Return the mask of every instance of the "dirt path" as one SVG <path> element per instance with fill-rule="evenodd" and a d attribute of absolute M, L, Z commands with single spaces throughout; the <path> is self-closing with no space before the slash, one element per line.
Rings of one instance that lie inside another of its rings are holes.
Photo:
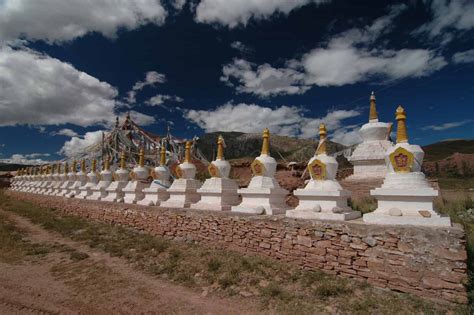
<path fill-rule="evenodd" d="M 146 275 L 136 270 L 122 259 L 113 257 L 45 230 L 24 218 L 0 209 L 0 213 L 4 214 L 14 221 L 18 227 L 27 231 L 28 239 L 32 242 L 50 245 L 64 250 L 56 250 L 42 258 L 15 265 L 0 263 L 0 314 L 42 314 L 73 313 L 102 314 L 107 313 L 130 314 L 146 313 L 151 314 L 249 314 L 260 313 L 258 306 L 251 303 L 246 299 L 245 305 L 237 298 L 223 298 L 212 296 L 204 296 L 199 292 Z M 71 251 L 87 254 L 88 258 L 79 260 L 71 259 Z"/>

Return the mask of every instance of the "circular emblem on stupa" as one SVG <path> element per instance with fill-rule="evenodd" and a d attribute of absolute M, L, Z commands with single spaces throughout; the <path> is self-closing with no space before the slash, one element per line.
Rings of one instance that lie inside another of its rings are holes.
<path fill-rule="evenodd" d="M 175 170 L 177 177 L 178 178 L 182 178 L 183 174 L 183 172 L 179 165 L 178 165 Z"/>
<path fill-rule="evenodd" d="M 399 147 L 389 155 L 390 159 L 390 161 L 395 172 L 399 172 L 404 173 L 411 172 L 413 164 L 414 159 L 414 155 L 403 147 Z"/>
<path fill-rule="evenodd" d="M 256 159 L 252 162 L 251 167 L 251 169 L 254 176 L 263 176 L 263 173 L 264 175 L 266 169 L 265 168 L 264 164 L 260 161 Z"/>
<path fill-rule="evenodd" d="M 217 168 L 215 164 L 211 163 L 210 164 L 208 168 L 209 173 L 211 176 L 212 177 L 221 177 L 219 169 Z"/>
<path fill-rule="evenodd" d="M 308 165 L 308 170 L 310 174 L 312 179 L 321 180 L 327 179 L 326 178 L 326 164 L 321 161 L 317 159 L 315 159 L 309 164 Z"/>

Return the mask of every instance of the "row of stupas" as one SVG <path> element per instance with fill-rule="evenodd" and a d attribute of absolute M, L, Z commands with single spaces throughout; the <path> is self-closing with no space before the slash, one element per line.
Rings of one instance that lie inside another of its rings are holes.
<path fill-rule="evenodd" d="M 217 139 L 217 158 L 209 164 L 208 170 L 211 177 L 203 183 L 195 179 L 196 167 L 191 161 L 191 142 L 187 142 L 184 161 L 176 168 L 177 179 L 171 182 L 171 173 L 166 164 L 166 148 L 162 146 L 160 164 L 152 170 L 144 165 L 144 150 L 140 151 L 138 164 L 130 173 L 125 164 L 125 152 L 121 155 L 120 168 L 113 173 L 109 168 L 109 160 L 105 159 L 100 174 L 96 169 L 96 160 L 92 161 L 90 171 L 86 173 L 85 160 L 81 161 L 80 171 L 76 172 L 76 161 L 69 169 L 66 163 L 61 173 L 61 165 L 43 167 L 40 175 L 37 168 L 24 170 L 12 181 L 12 190 L 72 198 L 128 203 L 169 208 L 188 208 L 200 210 L 229 211 L 254 215 L 265 214 L 269 215 L 284 214 L 288 217 L 300 219 L 351 220 L 361 217 L 361 213 L 350 208 L 348 202 L 351 192 L 344 190 L 336 179 L 338 164 L 335 158 L 327 154 L 327 129 L 322 123 L 319 128 L 320 140 L 314 156 L 309 161 L 307 167 L 310 178 L 304 188 L 295 190 L 294 194 L 299 200 L 299 206 L 290 210 L 285 201 L 289 192 L 280 187 L 275 178 L 277 162 L 270 154 L 270 133 L 268 129 L 264 130 L 261 154 L 250 164 L 253 176 L 247 188 L 238 189 L 236 182 L 229 178 L 230 164 L 224 158 L 224 149 L 222 136 Z M 433 201 L 439 192 L 430 186 L 421 170 L 424 153 L 420 146 L 409 144 L 406 125 L 406 113 L 401 106 L 396 109 L 397 133 L 397 142 L 394 146 L 388 139 L 391 128 L 391 124 L 378 122 L 375 105 L 375 97 L 371 95 L 370 122 L 362 127 L 361 132 L 364 142 L 355 150 L 352 161 L 355 165 L 354 176 L 373 175 L 384 176 L 383 186 L 370 192 L 379 202 L 376 210 L 363 216 L 363 222 L 378 224 L 441 226 L 450 226 L 450 219 L 439 215 L 433 208 Z M 363 150 L 378 151 L 371 155 Z M 381 168 L 382 162 L 386 171 Z"/>

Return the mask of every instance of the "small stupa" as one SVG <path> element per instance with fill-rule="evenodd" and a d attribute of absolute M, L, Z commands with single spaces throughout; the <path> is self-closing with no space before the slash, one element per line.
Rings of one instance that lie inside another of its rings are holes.
<path fill-rule="evenodd" d="M 80 170 L 76 173 L 75 180 L 75 181 L 70 190 L 69 194 L 66 195 L 66 197 L 71 198 L 81 193 L 81 188 L 87 184 L 87 177 L 85 161 L 83 158 L 81 161 Z"/>
<path fill-rule="evenodd" d="M 143 190 L 149 187 L 150 185 L 148 178 L 150 174 L 150 170 L 144 165 L 145 161 L 145 153 L 143 147 L 139 153 L 139 165 L 132 170 L 131 175 L 132 179 L 123 190 L 124 194 L 124 203 L 134 204 L 141 200 L 145 197 Z"/>
<path fill-rule="evenodd" d="M 95 188 L 98 183 L 99 177 L 97 173 L 96 168 L 97 163 L 96 159 L 93 159 L 91 163 L 91 167 L 90 171 L 87 175 L 87 183 L 83 186 L 79 188 L 80 192 L 79 194 L 75 195 L 75 198 L 81 199 L 85 199 L 93 193 L 92 189 Z"/>
<path fill-rule="evenodd" d="M 24 177 L 24 181 L 25 182 L 20 185 L 18 180 L 21 177 L 18 175 L 12 178 L 12 181 L 10 186 L 10 190 L 15 190 L 25 192 L 29 192 L 36 183 L 35 178 L 34 168 L 30 167 L 25 169 L 19 170 L 18 174 L 25 174 L 20 176 L 25 176 Z"/>
<path fill-rule="evenodd" d="M 109 159 L 108 155 L 107 157 L 103 158 L 103 170 L 100 172 L 99 177 L 99 181 L 96 186 L 91 188 L 92 194 L 86 197 L 86 199 L 91 200 L 100 200 L 105 197 L 106 197 L 108 193 L 107 193 L 106 189 L 109 187 L 112 182 L 113 178 L 113 174 L 110 170 Z"/>
<path fill-rule="evenodd" d="M 64 166 L 64 171 L 61 171 L 61 165 L 62 164 L 58 163 L 57 171 L 58 175 L 58 182 L 55 188 L 51 194 L 52 196 L 56 196 L 61 192 L 63 184 L 68 181 L 67 172 L 68 166 L 66 162 Z"/>
<path fill-rule="evenodd" d="M 49 189 L 45 192 L 45 195 L 54 195 L 60 185 L 62 184 L 60 176 L 61 176 L 60 168 L 60 164 L 59 163 L 56 165 L 52 164 L 52 184 Z"/>
<path fill-rule="evenodd" d="M 359 133 L 363 140 L 363 142 L 358 145 L 352 154 L 348 159 L 354 166 L 354 170 L 353 175 L 349 176 L 346 180 L 364 180 L 373 178 L 376 179 L 383 179 L 387 171 L 387 168 L 385 162 L 385 154 L 388 148 L 393 146 L 392 142 L 389 140 L 392 127 L 392 123 L 379 122 L 378 115 L 376 108 L 376 99 L 373 91 L 370 97 L 370 105 L 369 122 L 363 125 L 360 130 Z"/>
<path fill-rule="evenodd" d="M 347 204 L 347 200 L 351 193 L 343 189 L 336 179 L 336 175 L 338 167 L 338 163 L 334 157 L 327 155 L 326 138 L 327 140 L 327 131 L 325 125 L 321 124 L 319 128 L 320 141 L 314 157 L 309 160 L 307 167 L 311 178 L 305 188 L 294 191 L 294 195 L 299 199 L 299 205 L 293 210 L 286 211 L 286 217 L 308 219 L 343 220 L 349 220 L 357 218 L 361 216 L 361 212 L 352 210 Z"/>
<path fill-rule="evenodd" d="M 40 187 L 40 189 L 36 192 L 39 194 L 45 194 L 49 189 L 52 184 L 52 180 L 51 167 L 50 165 L 46 165 L 45 167 L 44 165 L 45 174 L 43 178 L 43 183 Z"/>
<path fill-rule="evenodd" d="M 277 163 L 275 159 L 270 156 L 270 131 L 266 128 L 263 132 L 263 140 L 261 154 L 255 159 L 251 165 L 253 176 L 249 185 L 247 188 L 239 189 L 238 192 L 242 197 L 242 202 L 237 206 L 233 206 L 231 209 L 232 212 L 238 212 L 250 214 L 277 214 L 284 213 L 288 208 L 285 201 L 288 191 L 280 187 L 274 176 L 276 171 Z"/>
<path fill-rule="evenodd" d="M 144 197 L 143 199 L 137 202 L 137 204 L 149 206 L 160 205 L 160 203 L 169 199 L 169 194 L 167 190 L 170 186 L 170 180 L 171 174 L 166 164 L 166 148 L 164 144 L 161 146 L 160 157 L 160 162 L 159 166 L 155 167 L 152 173 L 153 181 L 149 187 L 143 189 Z"/>
<path fill-rule="evenodd" d="M 66 175 L 67 179 L 62 185 L 60 188 L 60 191 L 55 195 L 60 196 L 64 196 L 69 193 L 69 191 L 71 187 L 74 183 L 75 181 L 75 177 L 76 161 L 74 160 L 70 168 L 68 166 L 67 162 L 66 162 L 64 170 L 64 175 Z"/>
<path fill-rule="evenodd" d="M 107 187 L 106 192 L 108 193 L 106 197 L 101 198 L 101 201 L 119 202 L 123 202 L 124 193 L 123 190 L 127 185 L 129 181 L 129 172 L 126 168 L 126 161 L 125 152 L 122 151 L 120 158 L 120 167 L 114 174 L 114 181 Z"/>
<path fill-rule="evenodd" d="M 216 160 L 212 161 L 209 166 L 208 169 L 211 178 L 207 179 L 201 188 L 197 191 L 201 196 L 200 201 L 190 206 L 191 209 L 206 210 L 216 210 L 220 211 L 225 210 L 230 210 L 232 206 L 239 204 L 240 200 L 238 193 L 237 194 L 238 187 L 237 183 L 233 180 L 229 178 L 229 175 L 231 167 L 230 163 L 224 159 L 224 139 L 219 135 L 217 143 L 217 155 Z"/>
<path fill-rule="evenodd" d="M 166 208 L 188 208 L 193 203 L 199 201 L 200 195 L 196 192 L 201 186 L 201 182 L 195 179 L 196 171 L 195 165 L 191 163 L 191 148 L 192 144 L 191 141 L 186 141 L 185 156 L 184 162 L 177 166 L 176 171 L 178 179 L 176 179 L 168 190 L 170 197 L 167 201 L 162 202 L 159 206 Z"/>
<path fill-rule="evenodd" d="M 406 123 L 406 114 L 404 109 L 400 106 L 396 109 L 397 131 L 397 142 L 395 146 L 388 149 L 386 153 L 386 160 L 388 167 L 388 171 L 383 184 L 380 188 L 371 190 L 371 195 L 377 199 L 378 203 L 377 209 L 371 213 L 364 214 L 363 218 L 364 222 L 378 224 L 405 225 L 442 226 L 451 226 L 451 222 L 449 217 L 439 215 L 433 208 L 433 199 L 438 196 L 438 191 L 431 187 L 425 177 L 421 170 L 424 156 L 424 152 L 420 146 L 409 144 L 408 139 Z"/>

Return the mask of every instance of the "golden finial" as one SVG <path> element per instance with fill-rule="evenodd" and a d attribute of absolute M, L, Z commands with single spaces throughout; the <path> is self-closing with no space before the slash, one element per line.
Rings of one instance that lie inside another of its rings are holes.
<path fill-rule="evenodd" d="M 376 110 L 376 99 L 374 93 L 375 92 L 372 92 L 370 98 L 370 107 L 369 122 L 372 121 L 378 121 L 378 114 Z"/>
<path fill-rule="evenodd" d="M 73 162 L 71 166 L 71 172 L 76 172 L 77 166 L 77 161 L 75 160 L 73 160 Z"/>
<path fill-rule="evenodd" d="M 407 129 L 406 124 L 406 113 L 403 107 L 399 106 L 396 111 L 397 129 L 397 143 L 407 143 L 408 141 Z"/>
<path fill-rule="evenodd" d="M 141 148 L 139 154 L 139 165 L 140 167 L 144 167 L 145 159 L 145 153 L 144 148 Z"/>
<path fill-rule="evenodd" d="M 54 164 L 52 164 L 51 169 L 51 174 L 54 174 L 56 171 L 56 165 Z"/>
<path fill-rule="evenodd" d="M 166 149 L 165 145 L 163 145 L 161 146 L 160 159 L 160 164 L 161 166 L 165 166 L 166 164 Z"/>
<path fill-rule="evenodd" d="M 68 169 L 68 163 L 66 162 L 65 161 L 64 174 L 67 175 L 68 171 L 69 167 Z"/>
<path fill-rule="evenodd" d="M 125 151 L 122 151 L 120 158 L 120 167 L 121 169 L 125 169 L 126 167 L 126 160 Z"/>
<path fill-rule="evenodd" d="M 268 128 L 265 128 L 262 135 L 263 141 L 262 146 L 261 155 L 269 155 L 270 149 L 270 132 Z"/>
<path fill-rule="evenodd" d="M 82 159 L 81 162 L 81 172 L 85 172 L 86 170 L 86 166 L 85 159 Z"/>
<path fill-rule="evenodd" d="M 316 152 L 316 155 L 321 154 L 326 154 L 327 152 L 326 139 L 327 135 L 327 131 L 326 127 L 324 123 L 321 123 L 319 127 L 319 136 L 320 138 L 318 148 Z"/>
<path fill-rule="evenodd" d="M 61 174 L 61 165 L 58 161 L 57 166 L 57 173 L 58 175 Z"/>
<path fill-rule="evenodd" d="M 217 141 L 217 155 L 216 160 L 224 160 L 224 140 L 222 136 L 220 134 Z"/>
<path fill-rule="evenodd" d="M 92 160 L 91 171 L 91 172 L 95 173 L 96 171 L 97 162 L 95 158 Z"/>
<path fill-rule="evenodd" d="M 185 151 L 185 157 L 184 162 L 186 162 L 190 163 L 191 161 L 191 151 L 192 141 L 188 141 L 186 142 Z"/>
<path fill-rule="evenodd" d="M 110 166 L 110 160 L 108 155 L 107 154 L 103 160 L 103 170 L 109 170 Z"/>

